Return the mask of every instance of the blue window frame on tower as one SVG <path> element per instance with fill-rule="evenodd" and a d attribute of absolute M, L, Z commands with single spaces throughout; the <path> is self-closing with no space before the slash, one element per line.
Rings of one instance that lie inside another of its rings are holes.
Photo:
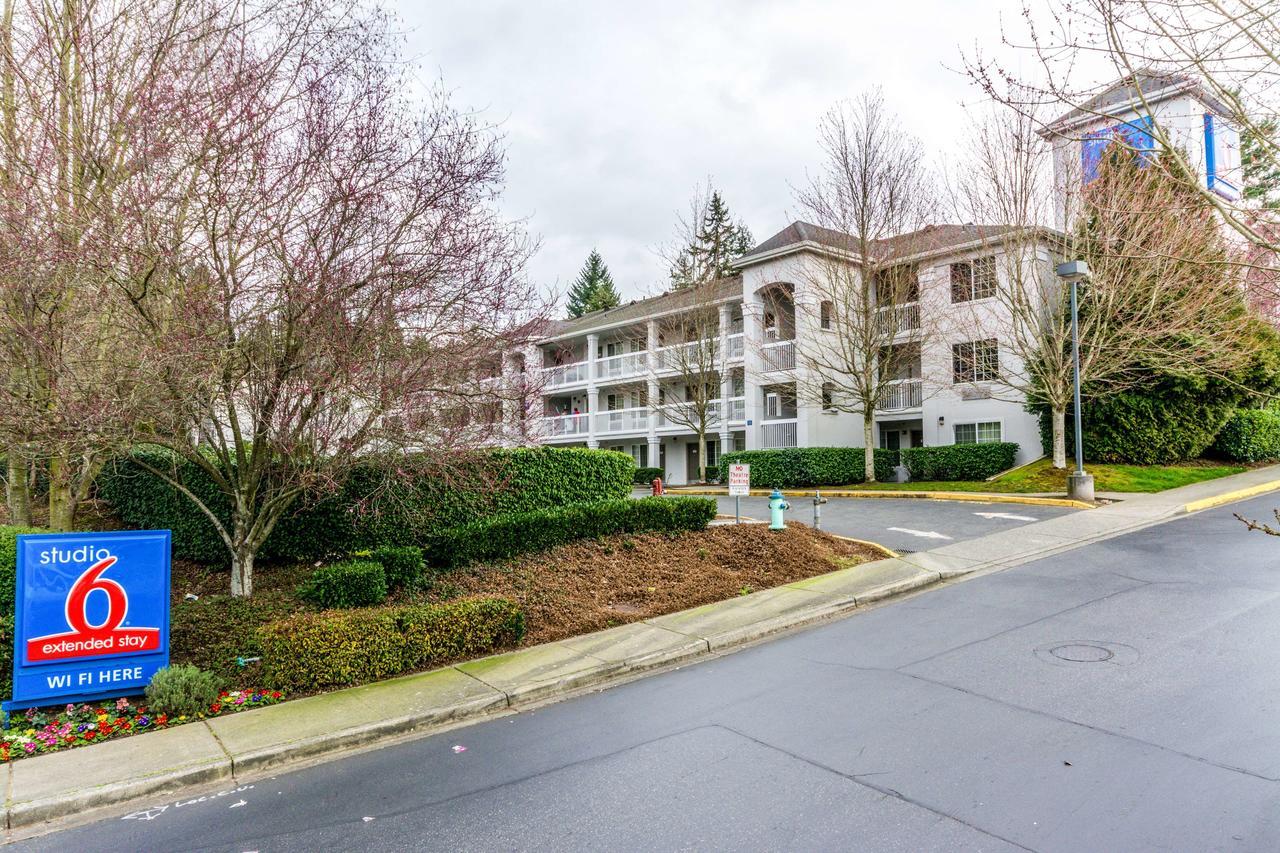
<path fill-rule="evenodd" d="M 1118 142 L 1127 149 L 1135 151 L 1144 163 L 1148 161 L 1154 156 L 1155 144 L 1152 132 L 1152 117 L 1145 116 L 1111 126 L 1085 135 L 1082 141 L 1081 155 L 1082 181 L 1086 184 L 1096 179 L 1104 152 L 1113 142 Z"/>
<path fill-rule="evenodd" d="M 1242 196 L 1239 181 L 1241 162 L 1239 133 L 1237 129 L 1222 118 L 1206 113 L 1204 117 L 1204 139 L 1207 188 L 1230 200 L 1237 200 Z"/>

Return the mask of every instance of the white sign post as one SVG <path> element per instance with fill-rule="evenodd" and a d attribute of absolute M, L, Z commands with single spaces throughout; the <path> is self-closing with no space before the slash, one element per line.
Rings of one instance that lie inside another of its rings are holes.
<path fill-rule="evenodd" d="M 730 464 L 729 469 L 729 495 L 735 497 L 735 523 L 740 523 L 740 497 L 749 495 L 750 487 L 750 464 Z"/>

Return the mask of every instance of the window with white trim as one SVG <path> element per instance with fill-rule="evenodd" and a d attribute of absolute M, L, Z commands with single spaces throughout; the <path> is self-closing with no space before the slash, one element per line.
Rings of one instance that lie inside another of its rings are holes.
<path fill-rule="evenodd" d="M 958 384 L 997 380 L 999 375 L 998 339 L 985 339 L 978 341 L 953 344 L 953 383 Z"/>
<path fill-rule="evenodd" d="M 954 424 L 954 444 L 971 444 L 996 443 L 1002 441 L 1002 427 L 1000 421 Z"/>
<path fill-rule="evenodd" d="M 820 328 L 824 330 L 831 330 L 833 327 L 833 304 L 830 300 L 825 300 L 820 303 Z"/>
<path fill-rule="evenodd" d="M 995 256 L 985 256 L 971 260 L 950 264 L 951 292 L 952 303 L 957 303 L 988 298 L 996 295 L 997 281 Z"/>
<path fill-rule="evenodd" d="M 821 395 L 821 407 L 824 412 L 835 412 L 834 402 L 835 384 L 828 382 L 822 384 Z"/>

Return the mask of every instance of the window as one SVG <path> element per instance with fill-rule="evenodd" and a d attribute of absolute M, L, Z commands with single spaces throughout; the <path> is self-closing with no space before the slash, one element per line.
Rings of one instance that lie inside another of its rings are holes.
<path fill-rule="evenodd" d="M 1002 434 L 1001 423 L 997 421 L 960 424 L 954 424 L 954 444 L 976 444 L 1000 442 Z"/>
<path fill-rule="evenodd" d="M 1210 114 L 1204 114 L 1204 137 L 1207 186 L 1216 193 L 1231 200 L 1240 199 L 1241 158 L 1239 134 L 1237 129 L 1220 118 Z"/>
<path fill-rule="evenodd" d="M 709 469 L 718 467 L 719 461 L 719 441 L 707 440 L 707 455 L 706 464 Z"/>
<path fill-rule="evenodd" d="M 833 317 L 833 302 L 823 300 L 820 305 L 820 325 L 821 329 L 826 330 L 832 329 Z"/>
<path fill-rule="evenodd" d="M 986 256 L 969 261 L 952 263 L 950 267 L 951 289 L 951 298 L 953 303 L 964 302 L 996 296 L 997 281 L 995 256 Z"/>
<path fill-rule="evenodd" d="M 1155 151 L 1155 144 L 1152 132 L 1152 120 L 1150 115 L 1112 126 L 1086 135 L 1082 141 L 1081 150 L 1081 163 L 1082 183 L 1087 184 L 1096 179 L 1105 152 L 1116 142 L 1121 152 L 1127 151 L 1136 153 L 1144 165 L 1152 159 Z"/>
<path fill-rule="evenodd" d="M 821 391 L 821 406 L 823 411 L 831 412 L 835 411 L 834 400 L 835 387 L 833 383 L 823 383 Z"/>
<path fill-rule="evenodd" d="M 998 380 L 999 376 L 998 345 L 996 338 L 953 345 L 953 383 L 957 384 Z"/>
<path fill-rule="evenodd" d="M 765 418 L 777 418 L 781 417 L 781 403 L 780 396 L 775 393 L 767 393 L 765 396 Z"/>

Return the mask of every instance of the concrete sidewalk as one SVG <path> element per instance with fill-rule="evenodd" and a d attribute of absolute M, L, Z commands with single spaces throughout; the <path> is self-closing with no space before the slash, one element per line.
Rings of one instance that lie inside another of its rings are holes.
<path fill-rule="evenodd" d="M 154 804 L 161 794 L 192 786 L 239 784 L 280 770 L 503 713 L 509 713 L 590 689 L 599 689 L 643 673 L 733 649 L 773 634 L 850 613 L 884 599 L 973 575 L 997 571 L 1159 523 L 1191 511 L 1280 489 L 1280 465 L 1064 516 L 929 551 L 869 563 L 746 596 L 595 633 L 418 674 L 156 732 L 11 763 L 6 768 L 6 827 L 26 835 L 41 832 L 43 822 L 67 817 L 92 818 L 92 811 L 140 801 L 139 808 Z"/>

